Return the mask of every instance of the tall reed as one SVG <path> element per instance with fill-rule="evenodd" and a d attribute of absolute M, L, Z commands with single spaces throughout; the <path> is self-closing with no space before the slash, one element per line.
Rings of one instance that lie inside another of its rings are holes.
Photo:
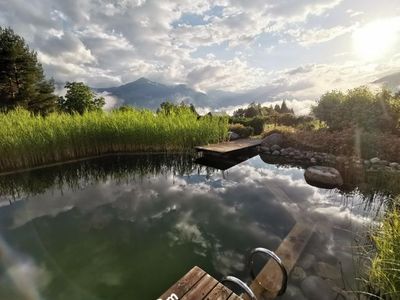
<path fill-rule="evenodd" d="M 399 209 L 400 197 L 395 202 L 392 208 L 389 209 L 380 227 L 373 233 L 373 239 L 376 250 L 376 254 L 372 261 L 370 272 L 370 284 L 374 290 L 376 292 L 384 299 L 400 299 L 400 213 Z"/>
<path fill-rule="evenodd" d="M 226 139 L 228 127 L 227 119 L 208 116 L 200 118 L 188 110 L 183 110 L 167 114 L 163 113 L 156 114 L 148 110 L 137 110 L 115 111 L 107 113 L 99 111 L 73 115 L 53 113 L 45 117 L 33 115 L 21 108 L 6 114 L 0 114 L 0 171 L 28 168 L 45 164 L 110 153 L 128 152 L 157 152 L 186 151 L 191 149 L 196 145 L 220 141 Z"/>

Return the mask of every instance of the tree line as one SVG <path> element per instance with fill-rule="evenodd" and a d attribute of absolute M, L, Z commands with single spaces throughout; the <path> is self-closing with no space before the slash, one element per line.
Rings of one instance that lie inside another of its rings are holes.
<path fill-rule="evenodd" d="M 101 109 L 105 103 L 104 97 L 96 97 L 95 93 L 87 86 L 81 82 L 69 82 L 64 86 L 67 90 L 65 97 L 59 97 L 54 94 L 55 89 L 54 80 L 50 79 L 46 79 L 42 66 L 38 61 L 36 52 L 30 49 L 22 37 L 18 35 L 10 28 L 4 28 L 0 27 L 0 110 L 6 112 L 14 109 L 17 107 L 22 107 L 36 114 L 40 114 L 45 115 L 57 111 L 71 113 L 78 113 L 82 114 L 86 111 L 91 111 Z"/>
<path fill-rule="evenodd" d="M 21 107 L 36 114 L 46 115 L 52 112 L 81 113 L 88 111 L 100 110 L 105 105 L 105 99 L 96 95 L 88 86 L 81 82 L 67 82 L 65 86 L 66 95 L 62 97 L 56 96 L 54 80 L 46 78 L 42 66 L 39 62 L 35 51 L 30 49 L 23 38 L 18 35 L 10 28 L 0 28 L 0 111 L 5 112 Z M 353 125 L 366 130 L 399 131 L 400 107 L 400 92 L 393 93 L 385 89 L 375 92 L 371 91 L 368 87 L 359 87 L 346 92 L 332 91 L 324 94 L 313 108 L 310 116 L 295 116 L 293 109 L 289 108 L 285 101 L 274 106 L 266 106 L 253 102 L 246 108 L 240 108 L 233 113 L 230 122 L 252 127 L 257 134 L 263 130 L 264 124 L 269 123 L 280 125 L 295 126 L 306 123 L 315 118 L 326 124 L 331 130 L 341 130 Z M 164 101 L 158 111 L 168 114 L 188 109 L 197 114 L 193 105 L 181 104 L 177 105 Z"/>

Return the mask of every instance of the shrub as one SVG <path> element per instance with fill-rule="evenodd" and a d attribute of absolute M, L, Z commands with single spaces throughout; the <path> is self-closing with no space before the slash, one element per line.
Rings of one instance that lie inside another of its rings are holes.
<path fill-rule="evenodd" d="M 239 124 L 232 124 L 229 126 L 229 130 L 237 134 L 242 138 L 246 138 L 252 135 L 253 135 L 254 130 L 252 127 L 243 125 L 238 123 Z"/>
<path fill-rule="evenodd" d="M 265 118 L 259 117 L 254 117 L 248 122 L 248 126 L 252 127 L 254 130 L 254 134 L 258 135 L 262 133 L 264 129 L 265 122 Z"/>
<path fill-rule="evenodd" d="M 293 127 L 283 126 L 278 126 L 264 132 L 262 138 L 274 132 L 278 132 L 284 134 L 284 146 L 330 153 L 337 155 L 345 155 L 350 156 L 359 154 L 362 158 L 367 159 L 377 156 L 382 159 L 393 161 L 400 161 L 400 137 L 394 134 L 388 133 L 384 134 L 378 131 L 370 132 L 349 128 L 339 131 L 332 131 L 327 129 L 313 130 L 315 131 L 294 129 Z"/>
<path fill-rule="evenodd" d="M 320 99 L 317 106 L 313 107 L 313 112 L 316 117 L 326 123 L 332 130 L 341 130 L 351 126 L 356 126 L 368 130 L 395 131 L 399 123 L 400 114 L 399 105 L 399 95 L 394 95 L 390 92 L 386 90 L 374 93 L 366 87 L 360 87 L 350 90 L 346 93 L 334 91 L 324 94 Z"/>

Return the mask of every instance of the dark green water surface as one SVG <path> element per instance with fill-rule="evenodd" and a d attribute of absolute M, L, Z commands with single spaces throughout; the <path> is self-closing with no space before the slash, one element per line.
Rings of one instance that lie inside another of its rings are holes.
<path fill-rule="evenodd" d="M 155 299 L 193 266 L 197 265 L 219 279 L 224 275 L 235 275 L 247 280 L 246 257 L 253 247 L 277 248 L 296 222 L 305 220 L 317 225 L 315 233 L 305 251 L 313 260 L 312 267 L 304 268 L 307 277 L 318 273 L 317 264 L 322 261 L 336 267 L 344 277 L 331 284 L 348 289 L 354 282 L 353 254 L 354 236 L 365 221 L 371 222 L 376 216 L 381 200 L 368 203 L 356 192 L 346 194 L 336 190 L 324 190 L 307 185 L 303 177 L 303 169 L 283 168 L 267 164 L 257 156 L 224 172 L 195 165 L 191 157 L 179 156 L 124 156 L 105 158 L 8 176 L 0 177 L 0 300 L 28 299 L 67 300 L 116 299 L 120 300 Z M 290 290 L 286 298 L 307 299 L 301 289 L 301 282 L 290 281 Z"/>

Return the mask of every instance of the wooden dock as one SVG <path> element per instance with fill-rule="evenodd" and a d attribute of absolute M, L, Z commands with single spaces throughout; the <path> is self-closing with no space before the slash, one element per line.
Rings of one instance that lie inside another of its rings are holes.
<path fill-rule="evenodd" d="M 196 266 L 192 269 L 176 283 L 163 294 L 158 300 L 229 300 L 250 299 L 245 294 L 238 296 L 203 270 Z M 314 231 L 314 226 L 306 223 L 297 222 L 275 252 L 280 258 L 288 274 L 292 271 Z M 274 260 L 270 259 L 265 265 L 250 285 L 250 288 L 254 293 L 258 299 L 273 299 L 277 297 L 282 285 L 283 274 L 279 266 Z"/>
<path fill-rule="evenodd" d="M 233 141 L 232 141 L 215 144 L 211 144 L 203 146 L 198 146 L 194 148 L 198 151 L 201 152 L 208 154 L 212 153 L 217 154 L 226 154 L 231 153 L 236 151 L 249 150 L 257 146 L 261 145 L 262 140 L 260 139 L 241 139 Z"/>
<path fill-rule="evenodd" d="M 313 233 L 315 226 L 307 223 L 297 222 L 275 252 L 282 261 L 288 274 L 290 273 L 296 264 Z M 277 263 L 270 259 L 259 273 L 251 284 L 250 287 L 258 299 L 273 299 L 277 297 L 281 286 L 283 275 Z M 244 299 L 248 299 L 246 295 L 243 295 Z"/>
<path fill-rule="evenodd" d="M 158 300 L 240 300 L 241 298 L 200 268 L 195 266 L 163 294 Z"/>

